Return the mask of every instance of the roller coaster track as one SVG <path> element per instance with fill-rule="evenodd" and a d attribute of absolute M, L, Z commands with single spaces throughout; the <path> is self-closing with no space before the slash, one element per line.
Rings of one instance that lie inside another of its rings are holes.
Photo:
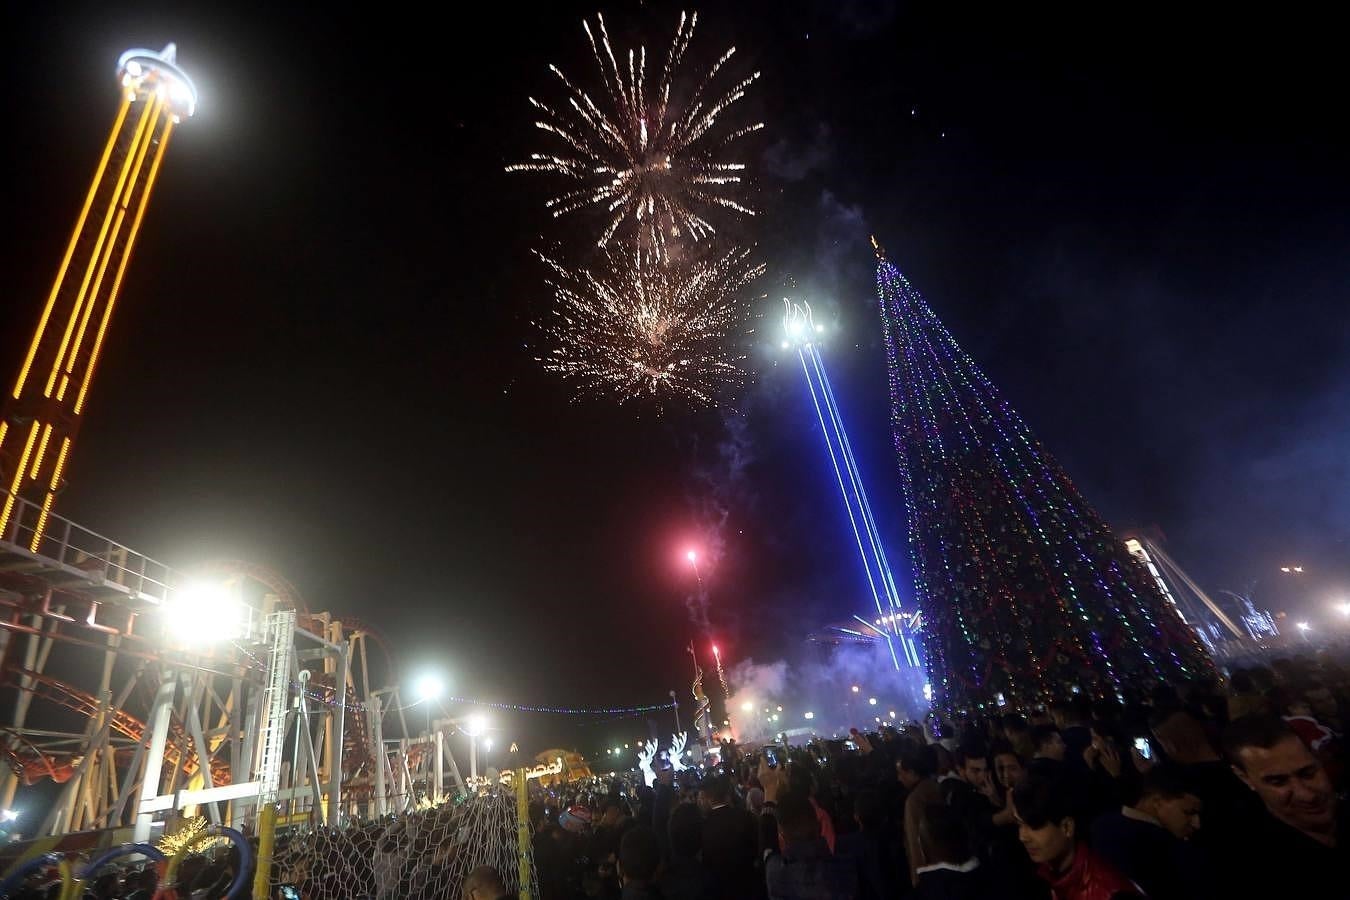
<path fill-rule="evenodd" d="M 101 705 L 96 697 L 61 680 L 45 674 L 17 667 L 8 667 L 5 672 L 6 685 L 31 693 L 34 697 L 72 711 L 91 719 L 96 718 L 101 713 Z M 165 746 L 165 762 L 175 768 L 180 768 L 189 777 L 196 774 L 200 767 L 197 754 L 187 737 L 183 724 L 175 715 L 170 724 L 171 739 Z M 120 709 L 112 710 L 109 725 L 112 730 L 136 743 L 142 742 L 146 735 L 146 725 L 142 720 Z M 224 759 L 211 758 L 210 765 L 213 786 L 230 784 L 230 767 Z M 180 749 L 185 747 L 187 751 L 185 757 Z"/>

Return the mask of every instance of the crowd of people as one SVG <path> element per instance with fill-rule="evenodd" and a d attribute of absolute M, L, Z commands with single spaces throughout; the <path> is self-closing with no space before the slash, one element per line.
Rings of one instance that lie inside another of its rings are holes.
<path fill-rule="evenodd" d="M 1350 896 L 1350 834 L 1346 833 L 1341 732 L 1350 710 L 1350 676 L 1325 660 L 1286 661 L 1233 672 L 1225 687 L 1210 683 L 1158 687 L 1146 697 L 1095 702 L 1078 695 L 1040 709 L 955 722 L 942 719 L 774 752 L 728 753 L 723 765 L 706 774 L 660 770 L 656 786 L 630 792 L 618 781 L 606 791 L 534 803 L 535 851 L 542 900 L 644 900 L 889 898 L 1106 900 L 1110 898 Z"/>
<path fill-rule="evenodd" d="M 1106 701 L 1077 696 L 1040 708 L 956 721 L 941 718 L 794 747 L 771 745 L 746 751 L 725 744 L 719 765 L 676 771 L 666 763 L 650 787 L 630 775 L 531 790 L 530 813 L 538 900 L 875 900 L 912 897 L 924 900 L 1108 900 L 1112 898 L 1255 898 L 1350 895 L 1347 807 L 1340 799 L 1346 771 L 1341 733 L 1350 713 L 1350 673 L 1327 661 L 1308 659 L 1235 670 L 1226 682 L 1157 687 L 1148 696 Z M 364 823 L 279 836 L 273 865 L 272 896 L 284 900 L 495 899 L 516 895 L 515 799 L 504 789 L 475 799 Z M 224 850 L 187 860 L 178 880 L 177 897 L 221 898 L 238 868 L 238 858 Z M 157 888 L 151 867 L 101 875 L 83 894 L 99 900 L 155 897 Z M 50 883 L 30 886 L 24 897 L 56 896 Z"/>

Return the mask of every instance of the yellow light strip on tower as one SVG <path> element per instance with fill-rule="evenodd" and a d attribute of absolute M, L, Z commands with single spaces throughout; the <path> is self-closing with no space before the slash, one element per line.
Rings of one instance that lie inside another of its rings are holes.
<path fill-rule="evenodd" d="M 131 102 L 130 98 L 124 96 L 91 185 L 51 290 L 12 393 L 15 399 L 19 398 L 34 360 L 64 279 L 68 267 L 78 243 L 87 217 L 98 190 Z"/>
<path fill-rule="evenodd" d="M 21 484 L 31 451 L 38 431 L 39 424 L 35 419 L 31 425 L 28 437 L 15 472 L 15 476 L 9 488 L 9 495 L 0 514 L 0 536 L 5 534 L 18 494 L 19 485 Z"/>
<path fill-rule="evenodd" d="M 45 533 L 45 528 L 55 496 L 54 492 L 48 491 L 45 496 L 30 544 L 30 552 L 37 553 Z"/>
<path fill-rule="evenodd" d="M 0 447 L 3 447 L 4 442 L 9 426 L 8 420 L 4 421 L 0 421 Z"/>
<path fill-rule="evenodd" d="M 125 208 L 118 208 L 116 214 L 111 235 L 101 260 L 81 316 L 75 339 L 71 344 L 64 365 L 67 374 L 73 370 L 74 361 L 84 337 L 90 319 L 96 307 L 104 276 L 115 252 L 116 244 L 126 213 Z M 64 400 L 64 389 L 58 393 L 58 400 Z"/>
<path fill-rule="evenodd" d="M 53 425 L 48 422 L 42 432 L 42 436 L 39 442 L 37 454 L 35 455 L 32 466 L 30 470 L 30 478 L 36 479 L 52 433 Z"/>
<path fill-rule="evenodd" d="M 129 259 L 141 226 L 151 193 L 158 175 L 159 168 L 173 132 L 174 121 L 171 116 L 166 123 L 161 136 L 159 146 L 152 162 L 137 211 L 128 234 L 127 243 L 112 284 L 99 328 L 96 334 L 74 409 L 75 416 L 81 413 L 88 389 L 91 383 L 109 322 Z"/>
<path fill-rule="evenodd" d="M 131 175 L 122 194 L 112 199 L 118 208 L 115 222 L 89 296 L 75 340 L 65 361 L 66 373 L 73 373 L 75 361 L 84 338 L 89 321 L 96 305 L 107 268 L 116 251 L 117 243 L 126 214 L 142 170 L 148 150 L 153 142 L 158 123 L 151 122 L 146 138 L 141 144 Z M 168 112 L 162 103 L 156 118 L 167 118 Z M 58 400 L 64 400 L 64 388 L 58 395 Z M 130 247 L 125 247 L 124 255 L 130 252 Z"/>
<path fill-rule="evenodd" d="M 54 468 L 51 480 L 49 484 L 51 490 L 54 491 L 58 489 L 71 444 L 71 438 L 65 437 Z"/>
<path fill-rule="evenodd" d="M 133 139 L 125 159 L 97 240 L 94 247 L 69 320 L 44 391 L 45 396 L 50 396 L 63 359 L 74 329 L 75 321 L 81 311 L 89 284 L 101 255 L 108 229 L 114 217 L 117 208 L 116 199 L 120 195 L 140 144 L 144 138 L 147 125 L 155 119 L 160 99 L 156 96 L 147 102 L 139 120 Z"/>

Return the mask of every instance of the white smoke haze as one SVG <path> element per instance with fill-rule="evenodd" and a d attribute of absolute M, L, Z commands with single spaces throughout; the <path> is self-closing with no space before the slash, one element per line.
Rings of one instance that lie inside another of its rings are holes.
<path fill-rule="evenodd" d="M 779 733 L 806 728 L 823 737 L 846 735 L 851 726 L 867 732 L 883 724 L 898 724 L 923 718 L 929 709 L 922 692 L 927 677 L 922 670 L 894 669 L 889 652 L 884 644 L 839 646 L 831 651 L 827 659 L 758 663 L 751 658 L 739 662 L 727 671 L 731 694 L 727 706 L 733 732 L 738 742 L 755 744 L 771 740 Z M 806 738 L 788 738 L 793 743 L 803 743 Z"/>

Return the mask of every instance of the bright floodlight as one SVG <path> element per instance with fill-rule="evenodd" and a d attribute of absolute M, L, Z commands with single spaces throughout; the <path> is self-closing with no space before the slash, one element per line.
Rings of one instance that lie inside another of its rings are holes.
<path fill-rule="evenodd" d="M 203 643 L 237 639 L 243 636 L 246 624 L 247 611 L 244 605 L 227 585 L 210 582 L 197 582 L 170 593 L 164 607 L 167 628 L 175 639 L 185 643 Z"/>
<path fill-rule="evenodd" d="M 697 553 L 694 549 L 689 549 L 685 555 L 687 560 L 692 564 L 696 564 L 697 560 Z"/>
<path fill-rule="evenodd" d="M 878 701 L 876 697 L 871 697 L 868 701 L 869 705 L 876 706 Z"/>
<path fill-rule="evenodd" d="M 1343 601 L 1336 606 L 1337 610 L 1344 616 L 1350 617 L 1350 602 Z"/>
<path fill-rule="evenodd" d="M 811 710 L 804 713 L 804 718 L 808 720 L 814 720 L 814 714 Z"/>
<path fill-rule="evenodd" d="M 419 678 L 415 686 L 417 696 L 420 701 L 431 701 L 439 698 L 444 690 L 444 685 L 441 679 L 436 674 L 425 674 Z"/>
<path fill-rule="evenodd" d="M 19 813 L 12 809 L 0 810 L 0 821 L 11 822 L 17 820 Z"/>
<path fill-rule="evenodd" d="M 1301 631 L 1306 632 L 1310 630 L 1310 624 L 1305 621 L 1303 622 L 1298 622 L 1296 627 Z"/>
<path fill-rule="evenodd" d="M 754 708 L 754 704 L 753 701 L 746 701 L 741 704 L 741 708 L 743 712 L 753 712 Z"/>
<path fill-rule="evenodd" d="M 481 734 L 487 729 L 487 722 L 485 717 L 480 714 L 474 714 L 469 717 L 467 721 L 465 730 L 471 736 L 476 736 Z"/>
<path fill-rule="evenodd" d="M 485 752 L 490 752 L 492 748 L 492 742 L 491 738 L 485 738 L 483 742 L 483 747 Z"/>
<path fill-rule="evenodd" d="M 860 686 L 856 685 L 855 685 L 853 686 L 852 687 L 852 692 L 856 694 L 860 692 Z"/>

